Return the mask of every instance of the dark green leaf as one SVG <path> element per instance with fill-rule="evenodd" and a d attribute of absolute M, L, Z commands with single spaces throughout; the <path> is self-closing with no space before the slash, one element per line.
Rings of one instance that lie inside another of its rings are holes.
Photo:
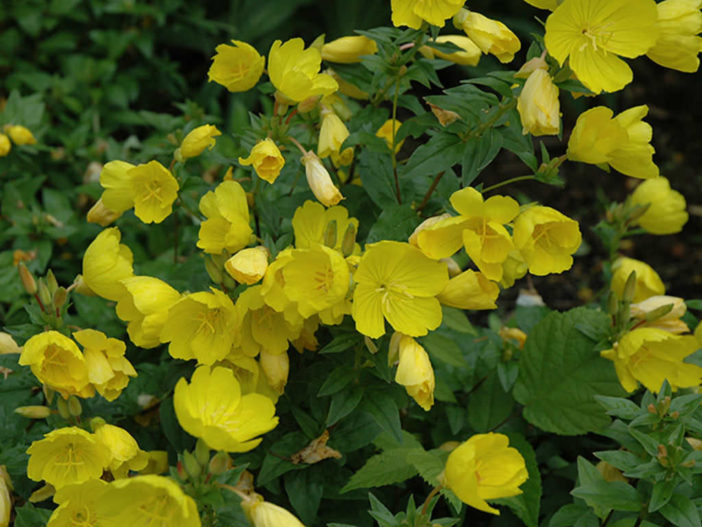
<path fill-rule="evenodd" d="M 660 508 L 660 513 L 673 525 L 677 527 L 701 527 L 702 525 L 698 511 L 688 497 L 681 494 L 674 494 L 666 506 Z"/>

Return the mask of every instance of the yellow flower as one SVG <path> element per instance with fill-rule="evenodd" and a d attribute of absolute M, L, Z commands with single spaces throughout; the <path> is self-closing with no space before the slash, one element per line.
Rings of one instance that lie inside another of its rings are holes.
<path fill-rule="evenodd" d="M 549 207 L 533 206 L 521 213 L 515 221 L 513 234 L 515 246 L 524 258 L 528 266 L 529 272 L 535 275 L 541 276 L 551 273 L 560 273 L 569 269 L 573 263 L 572 255 L 577 250 L 581 243 L 581 235 L 578 222 Z"/>
<path fill-rule="evenodd" d="M 339 87 L 338 91 L 343 94 L 349 97 L 361 100 L 369 100 L 369 95 L 355 85 L 339 76 L 340 75 L 329 67 L 325 72 L 330 75 L 335 79 Z"/>
<path fill-rule="evenodd" d="M 329 173 L 317 155 L 310 151 L 305 154 L 301 159 L 301 161 L 305 167 L 307 181 L 310 188 L 313 193 L 318 200 L 327 207 L 335 205 L 344 198 L 332 181 Z"/>
<path fill-rule="evenodd" d="M 104 230 L 93 240 L 86 250 L 83 259 L 83 281 L 94 293 L 109 300 L 118 301 L 126 292 L 125 288 L 119 281 L 134 276 L 132 267 L 133 257 L 132 252 L 126 245 L 120 244 L 121 234 L 117 226 Z"/>
<path fill-rule="evenodd" d="M 12 145 L 8 136 L 0 132 L 0 157 L 6 156 L 11 152 Z"/>
<path fill-rule="evenodd" d="M 321 51 L 321 56 L 323 60 L 330 62 L 347 64 L 360 62 L 363 55 L 371 55 L 377 53 L 377 45 L 375 41 L 365 36 L 358 35 L 356 36 L 349 36 L 336 39 L 323 45 Z"/>
<path fill-rule="evenodd" d="M 5 467 L 0 465 L 0 527 L 8 527 L 10 524 L 10 517 L 12 509 L 12 504 L 10 492 L 11 484 L 9 477 L 5 478 L 6 474 Z"/>
<path fill-rule="evenodd" d="M 0 332 L 0 355 L 14 353 L 21 353 L 23 349 L 18 346 L 13 337 L 9 334 L 4 332 Z"/>
<path fill-rule="evenodd" d="M 19 146 L 28 145 L 33 145 L 37 143 L 37 142 L 31 131 L 27 128 L 23 126 L 19 125 L 13 125 L 5 127 L 5 131 L 10 137 L 10 138 L 14 144 Z"/>
<path fill-rule="evenodd" d="M 512 221 L 519 211 L 519 204 L 510 197 L 500 196 L 493 196 L 484 201 L 481 193 L 471 187 L 467 187 L 452 194 L 450 200 L 452 205 L 460 215 L 442 220 L 420 232 L 417 237 L 417 242 L 421 250 L 430 258 L 438 259 L 452 256 L 463 245 L 467 253 L 479 269 L 488 279 L 497 281 L 501 280 L 503 272 L 502 264 L 514 248 L 511 236 L 503 225 Z"/>
<path fill-rule="evenodd" d="M 481 14 L 461 8 L 454 18 L 454 25 L 462 29 L 484 54 L 493 54 L 501 63 L 508 63 L 512 61 L 515 54 L 521 49 L 521 43 L 514 33 L 502 22 L 488 18 Z"/>
<path fill-rule="evenodd" d="M 214 81 L 224 86 L 231 92 L 241 92 L 246 91 L 254 87 L 263 73 L 265 59 L 250 45 L 242 41 L 232 40 L 233 45 L 221 44 L 215 48 L 216 55 L 212 58 L 213 62 L 208 72 L 208 82 Z"/>
<path fill-rule="evenodd" d="M 174 156 L 176 160 L 181 161 L 189 158 L 198 156 L 207 148 L 212 149 L 216 142 L 215 137 L 220 136 L 221 133 L 215 126 L 207 124 L 198 127 L 190 131 L 182 141 L 180 146 L 176 151 Z"/>
<path fill-rule="evenodd" d="M 329 75 L 319 73 L 322 58 L 319 50 L 313 47 L 304 49 L 304 41 L 300 38 L 294 38 L 283 43 L 279 40 L 275 41 L 271 47 L 269 55 L 268 73 L 271 81 L 278 91 L 294 102 L 300 102 L 310 97 L 322 95 L 329 95 L 338 90 L 338 83 Z"/>
<path fill-rule="evenodd" d="M 514 285 L 515 281 L 525 276 L 528 270 L 528 265 L 519 251 L 515 250 L 509 253 L 506 260 L 502 263 L 503 271 L 503 275 L 500 284 L 503 288 L 508 288 Z"/>
<path fill-rule="evenodd" d="M 141 164 L 128 170 L 127 174 L 131 181 L 134 199 L 134 213 L 143 223 L 161 223 L 172 211 L 172 204 L 176 200 L 179 187 L 178 183 L 169 170 L 156 161 L 151 161 L 145 164 Z"/>
<path fill-rule="evenodd" d="M 665 294 L 665 287 L 661 279 L 652 267 L 641 261 L 625 257 L 620 257 L 614 263 L 612 267 L 612 273 L 611 290 L 622 298 L 626 282 L 632 272 L 636 272 L 636 284 L 633 302 L 640 302 L 652 296 L 661 295 Z"/>
<path fill-rule="evenodd" d="M 499 510 L 490 507 L 486 500 L 515 496 L 523 493 L 518 487 L 529 478 L 524 459 L 517 449 L 509 446 L 508 436 L 491 432 L 486 434 L 476 434 L 452 451 L 447 460 L 444 475 L 444 483 L 450 489 L 465 503 L 479 510 L 499 515 Z"/>
<path fill-rule="evenodd" d="M 385 140 L 390 150 L 393 148 L 393 141 L 395 141 L 395 153 L 398 153 L 404 143 L 404 139 L 398 142 L 397 143 L 396 136 L 398 131 L 402 123 L 398 120 L 388 119 L 377 131 L 375 135 Z"/>
<path fill-rule="evenodd" d="M 699 60 L 698 55 L 702 48 L 702 38 L 698 36 L 702 29 L 702 12 L 700 12 L 702 0 L 666 0 L 656 5 L 658 16 L 657 26 L 659 31 L 659 36 L 654 46 L 647 51 L 647 56 L 659 65 L 684 72 L 692 73 L 697 71 L 699 67 Z"/>
<path fill-rule="evenodd" d="M 547 9 L 552 11 L 555 10 L 558 5 L 558 0 L 524 0 L 529 4 L 538 8 L 543 9 Z"/>
<path fill-rule="evenodd" d="M 145 467 L 138 472 L 141 474 L 162 474 L 168 471 L 168 454 L 166 451 L 157 450 L 153 451 L 149 451 L 145 452 L 147 459 L 147 463 Z"/>
<path fill-rule="evenodd" d="M 135 477 L 117 480 L 110 483 L 102 499 L 96 507 L 98 513 L 106 519 L 99 525 L 106 527 L 123 527 L 127 525 L 131 527 L 201 527 L 201 522 L 194 499 L 184 493 L 178 484 L 166 477 L 154 475 L 141 475 Z"/>
<path fill-rule="evenodd" d="M 264 501 L 262 497 L 256 494 L 254 497 L 250 497 L 242 501 L 241 505 L 254 527 L 305 527 L 295 516 L 285 509 L 277 505 Z"/>
<path fill-rule="evenodd" d="M 68 485 L 58 489 L 52 500 L 60 506 L 54 510 L 48 522 L 46 527 L 92 527 L 104 525 L 104 516 L 98 511 L 99 505 L 108 488 L 108 483 L 100 479 L 90 479 L 81 483 Z"/>
<path fill-rule="evenodd" d="M 135 276 L 121 280 L 126 292 L 119 300 L 116 307 L 116 312 L 119 318 L 128 323 L 127 331 L 132 342 L 137 346 L 147 349 L 157 347 L 160 343 L 159 336 L 168 315 L 168 311 L 172 305 L 180 299 L 180 293 L 164 282 L 156 278 L 145 276 Z"/>
<path fill-rule="evenodd" d="M 640 322 L 636 327 L 649 327 L 662 329 L 671 333 L 685 333 L 689 331 L 689 327 L 680 319 L 686 312 L 686 305 L 683 298 L 663 295 L 656 295 L 639 302 L 630 305 L 630 316 Z M 661 316 L 655 316 L 663 309 L 670 309 L 670 311 Z M 648 321 L 652 316 L 656 317 L 652 320 Z"/>
<path fill-rule="evenodd" d="M 438 300 L 444 305 L 461 309 L 476 310 L 496 309 L 496 301 L 499 294 L 499 288 L 497 284 L 489 280 L 481 273 L 470 270 L 466 270 L 460 274 L 450 279 L 443 291 L 438 296 Z"/>
<path fill-rule="evenodd" d="M 131 184 L 131 179 L 128 175 L 128 171 L 135 165 L 117 160 L 106 163 L 103 167 L 100 173 L 100 184 L 105 189 L 100 200 L 106 209 L 111 211 L 119 216 L 124 212 L 134 207 L 134 199 L 133 190 Z"/>
<path fill-rule="evenodd" d="M 436 38 L 436 44 L 452 43 L 461 49 L 453 52 L 444 52 L 429 46 L 423 46 L 418 50 L 425 58 L 438 58 L 450 61 L 460 65 L 475 66 L 478 64 L 481 56 L 481 50 L 471 39 L 466 36 L 460 35 L 441 35 Z"/>
<path fill-rule="evenodd" d="M 644 54 L 655 44 L 658 34 L 656 5 L 653 0 L 564 0 L 546 20 L 545 44 L 549 53 L 562 65 L 569 57 L 569 65 L 582 83 L 594 93 L 618 91 L 632 81 L 633 75 L 627 63 L 617 56 L 634 58 Z"/>
<path fill-rule="evenodd" d="M 286 386 L 289 373 L 289 357 L 287 352 L 279 353 L 270 353 L 262 349 L 259 356 L 259 363 L 269 385 L 277 395 L 282 395 Z"/>
<path fill-rule="evenodd" d="M 182 377 L 175 386 L 174 405 L 177 418 L 184 430 L 196 437 L 201 438 L 213 449 L 231 452 L 246 452 L 253 449 L 262 441 L 256 437 L 273 429 L 278 423 L 278 419 L 275 415 L 275 407 L 269 398 L 256 393 L 241 395 L 241 388 L 231 369 L 221 367 L 199 366 L 193 375 L 190 384 Z"/>
<path fill-rule="evenodd" d="M 268 266 L 268 250 L 262 246 L 252 248 L 248 248 L 238 252 L 225 262 L 225 270 L 238 282 L 250 285 L 257 283 L 262 279 Z"/>
<path fill-rule="evenodd" d="M 671 189 L 669 181 L 663 177 L 656 177 L 643 182 L 632 192 L 631 202 L 636 205 L 648 205 L 646 211 L 636 219 L 636 223 L 649 233 L 660 235 L 677 233 L 681 231 L 688 219 L 688 214 L 686 210 L 686 202 L 684 196 L 678 192 Z"/>
<path fill-rule="evenodd" d="M 423 21 L 436 26 L 443 27 L 446 19 L 450 18 L 456 14 L 464 5 L 464 0 L 391 0 L 392 18 L 393 25 L 398 26 L 408 26 L 414 29 L 419 29 Z"/>
<path fill-rule="evenodd" d="M 76 427 L 69 427 L 54 430 L 45 435 L 43 439 L 34 441 L 27 451 L 30 456 L 27 468 L 27 476 L 34 481 L 45 481 L 58 489 L 66 485 L 81 483 L 88 480 L 100 478 L 110 459 L 110 452 L 94 435 Z"/>
<path fill-rule="evenodd" d="M 168 351 L 172 357 L 185 360 L 197 359 L 199 363 L 208 365 L 224 358 L 229 352 L 233 344 L 240 324 L 238 311 L 229 297 L 221 291 L 212 288 L 212 292 L 197 292 L 186 295 L 169 309 L 167 318 L 160 335 L 161 342 L 170 342 Z"/>
<path fill-rule="evenodd" d="M 659 391 L 664 380 L 668 380 L 673 391 L 682 388 L 698 386 L 702 380 L 702 368 L 693 364 L 684 363 L 683 360 L 699 349 L 699 344 L 694 336 L 690 335 L 681 336 L 672 334 L 662 329 L 650 328 L 638 328 L 625 334 L 613 348 L 601 352 L 602 356 L 613 361 L 621 384 L 629 392 L 635 391 L 639 382 L 654 394 Z"/>
<path fill-rule="evenodd" d="M 590 109 L 579 116 L 568 143 L 567 155 L 570 160 L 594 164 L 608 164 L 621 173 L 643 179 L 658 177 L 659 171 L 652 159 L 655 150 L 650 144 L 652 136 L 652 127 L 642 120 L 648 112 L 648 107 L 644 105 L 631 108 L 614 117 L 611 109 L 601 106 Z"/>
<path fill-rule="evenodd" d="M 85 358 L 73 340 L 54 330 L 41 333 L 30 338 L 25 344 L 19 359 L 19 364 L 31 367 L 32 372 L 43 384 L 59 393 L 66 399 L 72 395 L 86 398 L 94 396 L 94 390 L 89 380 L 88 365 Z"/>
<path fill-rule="evenodd" d="M 558 87 L 554 84 L 547 70 L 537 68 L 528 78 L 518 98 L 517 108 L 523 125 L 523 134 L 529 133 L 534 136 L 551 135 L 558 135 L 560 128 L 560 106 L 558 97 L 559 93 Z"/>
<path fill-rule="evenodd" d="M 122 215 L 122 214 L 109 209 L 105 206 L 102 197 L 91 207 L 86 216 L 87 222 L 97 224 L 103 227 L 107 227 Z"/>
<path fill-rule="evenodd" d="M 88 370 L 88 378 L 95 388 L 106 400 L 111 401 L 115 400 L 127 385 L 131 376 L 136 378 L 137 374 L 130 362 L 125 358 L 126 346 L 122 341 L 112 338 L 107 338 L 104 333 L 91 329 L 85 329 L 73 333 L 73 337 L 84 347 L 85 360 Z"/>
<path fill-rule="evenodd" d="M 317 153 L 322 159 L 334 154 L 339 154 L 340 148 L 343 143 L 349 135 L 349 131 L 341 119 L 332 110 L 322 109 L 322 123 L 319 134 Z"/>
<path fill-rule="evenodd" d="M 116 479 L 121 479 L 127 477 L 130 470 L 137 471 L 144 469 L 147 465 L 149 460 L 148 454 L 140 449 L 135 439 L 125 430 L 119 427 L 105 423 L 102 423 L 95 427 L 94 435 L 111 452 L 111 459 L 107 467 Z"/>
<path fill-rule="evenodd" d="M 397 332 L 391 337 L 389 359 L 393 362 L 398 361 L 398 366 L 395 376 L 395 382 L 405 387 L 407 392 L 424 411 L 429 411 L 434 403 L 435 378 L 433 369 L 428 355 L 424 348 L 412 338 Z"/>
<path fill-rule="evenodd" d="M 436 297 L 444 288 L 448 282 L 448 273 L 446 264 L 434 261 L 409 244 L 393 241 L 383 241 L 366 246 L 366 251 L 359 263 L 353 278 L 357 285 L 354 292 L 352 314 L 359 332 L 372 338 L 378 338 L 385 333 L 384 318 L 395 330 L 410 336 L 423 336 L 440 325 L 442 317 L 441 307 Z"/>
<path fill-rule="evenodd" d="M 323 244 L 340 251 L 347 231 L 358 232 L 358 219 L 348 217 L 348 210 L 342 206 L 337 205 L 326 209 L 319 203 L 307 200 L 301 207 L 296 208 L 292 221 L 296 248 L 310 248 L 319 244 Z M 333 245 L 325 243 L 325 234 L 330 231 L 335 242 Z"/>
<path fill-rule="evenodd" d="M 256 173 L 260 178 L 272 184 L 278 177 L 285 163 L 285 160 L 278 147 L 272 139 L 268 138 L 258 142 L 250 151 L 249 157 L 245 158 L 239 157 L 239 163 L 245 166 L 253 166 Z"/>
<path fill-rule="evenodd" d="M 245 192 L 239 183 L 232 181 L 224 181 L 218 185 L 214 191 L 209 191 L 201 198 L 199 206 L 201 212 L 208 219 L 201 224 L 197 246 L 209 254 L 219 254 L 224 250 L 233 253 L 245 247 L 251 240 L 252 231 L 249 221 L 249 210 Z"/>

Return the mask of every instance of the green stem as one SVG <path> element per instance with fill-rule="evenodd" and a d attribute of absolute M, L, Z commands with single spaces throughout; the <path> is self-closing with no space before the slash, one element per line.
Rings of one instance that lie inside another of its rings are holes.
<path fill-rule="evenodd" d="M 532 180 L 536 178 L 534 175 L 527 175 L 525 176 L 521 176 L 512 178 L 483 189 L 482 193 L 488 192 L 509 184 L 521 181 Z"/>
<path fill-rule="evenodd" d="M 425 500 L 422 507 L 421 512 L 422 515 L 425 515 L 432 499 L 439 493 L 442 488 L 442 485 L 438 485 L 440 486 L 434 487 Z"/>

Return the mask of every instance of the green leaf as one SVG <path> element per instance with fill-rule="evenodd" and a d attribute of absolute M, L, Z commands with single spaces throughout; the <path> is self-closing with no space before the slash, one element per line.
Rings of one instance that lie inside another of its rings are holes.
<path fill-rule="evenodd" d="M 339 491 L 343 493 L 360 488 L 369 488 L 383 486 L 402 482 L 413 477 L 417 474 L 417 470 L 408 459 L 408 454 L 412 452 L 423 451 L 422 447 L 400 448 L 385 451 L 372 457 L 352 476 L 347 484 Z"/>
<path fill-rule="evenodd" d="M 673 525 L 677 527 L 702 527 L 702 523 L 697 509 L 688 497 L 680 494 L 674 494 L 666 506 L 661 508 L 659 512 Z"/>
<path fill-rule="evenodd" d="M 539 523 L 540 504 L 542 494 L 541 477 L 535 453 L 528 441 L 521 434 L 511 433 L 507 433 L 510 446 L 516 448 L 524 457 L 529 476 L 526 482 L 519 487 L 524 492 L 517 496 L 495 500 L 495 503 L 501 504 L 509 506 L 524 523 L 528 527 L 538 527 Z"/>
<path fill-rule="evenodd" d="M 616 397 L 611 397 L 596 395 L 595 398 L 598 403 L 607 410 L 607 414 L 629 420 L 633 419 L 643 412 L 640 407 L 628 399 Z"/>
<path fill-rule="evenodd" d="M 634 488 L 626 483 L 618 481 L 612 482 L 606 482 L 596 467 L 583 458 L 578 456 L 577 466 L 578 465 L 579 486 L 571 491 L 572 495 L 582 499 L 593 508 L 599 517 L 603 517 L 612 509 L 620 511 L 629 511 L 636 512 L 640 511 L 643 505 L 638 494 Z"/>
<path fill-rule="evenodd" d="M 438 133 L 430 138 L 427 142 L 419 146 L 413 153 L 405 166 L 401 178 L 408 179 L 417 176 L 433 176 L 441 172 L 449 169 L 462 161 L 465 144 L 458 136 L 448 133 Z"/>
<path fill-rule="evenodd" d="M 331 371 L 317 393 L 317 397 L 321 397 L 331 395 L 338 392 L 348 385 L 355 377 L 356 373 L 353 368 L 346 365 L 342 365 Z"/>
<path fill-rule="evenodd" d="M 485 380 L 470 396 L 468 404 L 468 420 L 471 426 L 478 432 L 488 432 L 508 418 L 512 411 L 514 404 L 512 396 L 504 391 L 496 373 L 492 372 Z"/>
<path fill-rule="evenodd" d="M 464 311 L 459 309 L 445 306 L 442 305 L 442 327 L 461 333 L 476 336 L 478 335 L 477 331 L 471 324 Z"/>
<path fill-rule="evenodd" d="M 470 184 L 475 180 L 482 170 L 492 162 L 501 150 L 503 143 L 503 137 L 496 128 L 491 128 L 477 138 L 467 141 L 463 152 L 462 169 L 462 178 L 464 187 Z"/>
<path fill-rule="evenodd" d="M 654 512 L 665 506 L 670 500 L 677 485 L 677 481 L 673 480 L 665 480 L 654 483 L 653 488 L 648 506 L 648 512 Z"/>
<path fill-rule="evenodd" d="M 601 358 L 594 342 L 577 329 L 576 324 L 585 322 L 590 325 L 600 325 L 604 334 L 609 323 L 609 317 L 603 313 L 589 308 L 577 308 L 565 313 L 552 312 L 537 324 L 530 333 L 522 353 L 519 376 L 514 389 L 514 398 L 525 406 L 524 417 L 533 424 L 546 431 L 564 435 L 576 435 L 603 429 L 609 423 L 610 419 L 595 399 L 595 395 L 620 396 L 624 394 L 611 362 Z"/>
<path fill-rule="evenodd" d="M 548 527 L 600 527 L 600 522 L 591 509 L 579 503 L 580 504 L 570 504 L 563 507 L 554 514 L 549 523 Z"/>
<path fill-rule="evenodd" d="M 324 481 L 323 468 L 318 465 L 303 470 L 287 473 L 284 478 L 284 486 L 290 502 L 304 524 L 308 525 L 312 524 L 316 518 L 321 501 L 324 488 Z"/>
<path fill-rule="evenodd" d="M 433 332 L 420 339 L 423 346 L 424 346 L 431 357 L 447 364 L 461 368 L 466 368 L 466 362 L 460 349 L 456 343 L 451 339 L 437 332 Z"/>
<path fill-rule="evenodd" d="M 15 527 L 44 527 L 47 523 L 53 511 L 35 507 L 32 504 L 28 503 L 23 506 L 16 509 Z"/>
<path fill-rule="evenodd" d="M 363 397 L 363 388 L 359 386 L 353 386 L 346 390 L 336 393 L 332 397 L 326 423 L 327 427 L 331 426 L 350 414 L 358 405 Z"/>
<path fill-rule="evenodd" d="M 370 198 L 379 208 L 383 209 L 388 206 L 397 205 L 396 191 L 391 160 L 390 153 L 377 153 L 364 148 L 359 155 L 358 164 L 358 168 L 363 186 L 363 188 Z"/>
<path fill-rule="evenodd" d="M 367 397 L 364 398 L 363 405 L 363 409 L 368 412 L 382 429 L 384 431 L 390 434 L 399 441 L 402 441 L 402 432 L 398 406 L 392 398 L 387 392 L 377 392 L 374 394 L 367 392 Z"/>
<path fill-rule="evenodd" d="M 420 221 L 419 220 L 416 212 L 408 202 L 402 205 L 395 204 L 387 206 L 379 216 L 377 221 L 371 228 L 366 240 L 366 244 L 384 240 L 406 241 Z"/>

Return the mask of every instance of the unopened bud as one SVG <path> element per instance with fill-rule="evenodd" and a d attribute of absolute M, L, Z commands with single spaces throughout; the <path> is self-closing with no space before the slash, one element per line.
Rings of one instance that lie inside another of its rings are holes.
<path fill-rule="evenodd" d="M 350 256 L 353 252 L 355 247 L 357 233 L 355 225 L 350 223 L 347 227 L 342 242 L 341 248 L 342 254 L 346 257 Z"/>
<path fill-rule="evenodd" d="M 106 424 L 106 422 L 104 418 L 97 416 L 99 417 L 95 417 L 90 420 L 90 426 L 92 431 L 94 432 L 104 425 Z"/>
<path fill-rule="evenodd" d="M 18 345 L 10 334 L 4 332 L 0 332 L 0 355 L 12 353 L 21 353 L 22 349 Z"/>
<path fill-rule="evenodd" d="M 219 284 L 222 280 L 223 276 L 222 269 L 209 257 L 205 257 L 205 264 L 206 270 L 208 274 L 213 282 Z"/>
<path fill-rule="evenodd" d="M 74 396 L 70 396 L 67 402 L 67 406 L 69 414 L 74 417 L 79 417 L 82 413 L 82 406 L 79 399 Z"/>
<path fill-rule="evenodd" d="M 38 296 L 44 307 L 50 306 L 52 301 L 52 295 L 49 290 L 44 280 L 39 278 L 38 287 Z"/>
<path fill-rule="evenodd" d="M 28 294 L 33 295 L 37 293 L 37 284 L 32 274 L 25 265 L 20 261 L 18 265 L 18 270 L 22 284 L 25 290 Z"/>
<path fill-rule="evenodd" d="M 607 310 L 610 315 L 613 315 L 617 313 L 619 305 L 619 301 L 616 294 L 611 290 L 608 295 L 607 302 Z"/>
<path fill-rule="evenodd" d="M 194 480 L 198 479 L 201 473 L 202 469 L 195 456 L 191 453 L 187 451 L 183 453 L 183 465 L 187 474 L 190 478 Z"/>
<path fill-rule="evenodd" d="M 73 282 L 73 289 L 75 292 L 84 296 L 97 296 L 85 283 L 82 274 L 77 274 Z"/>
<path fill-rule="evenodd" d="M 207 445 L 202 439 L 198 439 L 196 443 L 195 452 L 195 457 L 201 467 L 207 465 L 210 459 L 210 449 Z"/>
<path fill-rule="evenodd" d="M 312 96 L 302 101 L 298 104 L 297 109 L 300 114 L 308 113 L 316 108 L 320 99 L 320 96 Z"/>
<path fill-rule="evenodd" d="M 324 233 L 323 238 L 323 242 L 325 246 L 333 248 L 336 246 L 337 240 L 337 221 L 334 219 L 327 223 Z"/>
<path fill-rule="evenodd" d="M 231 458 L 227 452 L 220 451 L 211 458 L 208 467 L 208 471 L 210 474 L 217 475 L 224 473 L 232 468 L 232 462 Z"/>
<path fill-rule="evenodd" d="M 176 465 L 176 471 L 178 475 L 179 478 L 184 481 L 188 479 L 188 476 L 186 472 L 182 462 L 179 460 Z"/>
<path fill-rule="evenodd" d="M 57 398 L 57 409 L 60 416 L 65 420 L 71 420 L 71 414 L 70 414 L 66 400 L 62 398 Z"/>
<path fill-rule="evenodd" d="M 55 292 L 53 298 L 53 304 L 56 309 L 60 309 L 65 303 L 67 299 L 68 295 L 67 290 L 63 287 L 60 286 Z"/>
<path fill-rule="evenodd" d="M 51 484 L 47 484 L 32 493 L 29 497 L 29 501 L 32 503 L 37 503 L 42 502 L 52 497 L 55 493 L 55 489 Z"/>
<path fill-rule="evenodd" d="M 650 403 L 647 407 L 648 412 L 652 414 L 658 414 L 657 409 L 653 403 Z"/>
<path fill-rule="evenodd" d="M 624 301 L 631 303 L 635 297 L 637 281 L 636 280 L 636 271 L 632 271 L 629 275 L 625 284 L 622 295 Z"/>
<path fill-rule="evenodd" d="M 52 270 L 50 269 L 49 269 L 46 275 L 46 281 L 49 292 L 53 295 L 57 289 L 58 289 L 59 285 Z"/>
<path fill-rule="evenodd" d="M 364 336 L 364 343 L 366 347 L 370 353 L 375 354 L 379 351 L 376 345 L 370 337 L 366 336 Z"/>
<path fill-rule="evenodd" d="M 680 415 L 679 411 L 675 411 L 670 414 L 670 417 L 675 420 L 676 419 L 678 419 Z"/>
<path fill-rule="evenodd" d="M 47 417 L 51 414 L 51 410 L 49 407 L 36 405 L 37 406 L 23 406 L 15 408 L 14 412 L 24 417 L 31 419 L 43 419 Z"/>

